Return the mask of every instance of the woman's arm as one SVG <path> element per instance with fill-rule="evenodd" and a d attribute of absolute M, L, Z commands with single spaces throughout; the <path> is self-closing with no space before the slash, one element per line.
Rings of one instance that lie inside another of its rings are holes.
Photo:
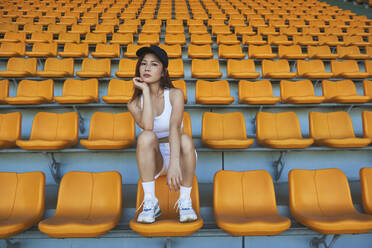
<path fill-rule="evenodd" d="M 150 92 L 149 88 L 147 84 L 142 82 L 143 81 L 139 78 L 134 78 L 133 81 L 135 87 L 141 89 L 139 90 L 142 90 L 143 102 L 142 110 L 141 107 L 140 99 L 135 99 L 135 100 L 128 103 L 128 109 L 131 113 L 137 124 L 144 130 L 148 130 L 152 131 L 153 129 L 153 114 L 151 104 Z"/>
<path fill-rule="evenodd" d="M 170 121 L 169 133 L 170 155 L 170 165 L 167 174 L 167 183 L 171 191 L 173 187 L 176 192 L 179 188 L 182 181 L 182 174 L 180 164 L 180 150 L 181 140 L 180 142 L 181 134 L 181 126 L 183 117 L 184 107 L 184 99 L 183 92 L 178 89 L 172 88 L 170 91 L 170 100 L 172 107 L 172 111 Z"/>

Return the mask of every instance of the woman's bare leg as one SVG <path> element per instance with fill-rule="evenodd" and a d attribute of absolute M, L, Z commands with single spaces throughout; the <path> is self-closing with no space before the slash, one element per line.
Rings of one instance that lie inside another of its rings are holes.
<path fill-rule="evenodd" d="M 181 160 L 180 158 L 181 162 L 182 180 L 183 178 L 181 185 L 185 187 L 191 187 L 192 185 L 195 170 L 196 164 L 196 157 L 194 145 L 192 138 L 188 135 L 186 134 L 182 134 L 181 137 Z"/>

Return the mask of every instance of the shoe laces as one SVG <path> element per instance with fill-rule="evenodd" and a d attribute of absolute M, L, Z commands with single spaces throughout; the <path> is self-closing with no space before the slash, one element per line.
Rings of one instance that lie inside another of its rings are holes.
<path fill-rule="evenodd" d="M 136 210 L 136 213 L 143 205 L 143 210 L 147 210 L 152 209 L 154 208 L 156 204 L 156 200 L 155 199 L 151 199 L 152 198 L 148 199 L 144 199 L 140 205 Z"/>
<path fill-rule="evenodd" d="M 192 209 L 192 203 L 191 198 L 179 198 L 175 204 L 174 207 L 175 209 L 177 204 L 177 211 L 176 209 L 177 213 L 180 209 L 184 210 L 187 210 Z"/>

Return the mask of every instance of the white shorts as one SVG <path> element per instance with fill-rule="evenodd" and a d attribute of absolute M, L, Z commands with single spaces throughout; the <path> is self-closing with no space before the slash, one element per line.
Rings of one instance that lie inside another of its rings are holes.
<path fill-rule="evenodd" d="M 159 143 L 159 149 L 163 159 L 163 166 L 161 170 L 155 177 L 155 179 L 162 175 L 166 175 L 167 171 L 169 167 L 170 161 L 170 147 L 169 143 Z M 195 149 L 196 161 L 197 159 L 197 153 Z"/>

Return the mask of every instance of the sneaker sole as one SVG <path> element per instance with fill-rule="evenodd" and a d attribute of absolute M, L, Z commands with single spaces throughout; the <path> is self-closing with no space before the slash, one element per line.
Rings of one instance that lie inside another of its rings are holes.
<path fill-rule="evenodd" d="M 138 220 L 137 218 L 137 221 L 139 223 L 146 224 L 150 224 L 154 223 L 156 218 L 160 216 L 162 213 L 160 209 L 159 207 L 159 209 L 155 214 L 155 215 L 154 219 L 149 220 L 147 219 Z"/>
<path fill-rule="evenodd" d="M 183 220 L 180 220 L 181 223 L 192 222 L 196 221 L 197 219 L 198 218 L 195 219 L 191 218 L 187 218 Z"/>

